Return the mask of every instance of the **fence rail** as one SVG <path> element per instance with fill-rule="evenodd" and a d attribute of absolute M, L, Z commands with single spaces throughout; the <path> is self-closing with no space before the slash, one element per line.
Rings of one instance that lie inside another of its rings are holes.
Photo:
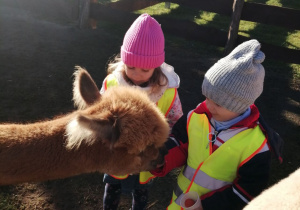
<path fill-rule="evenodd" d="M 266 5 L 261 4 L 244 2 L 243 0 L 188 0 L 168 0 L 168 2 L 175 3 L 183 6 L 205 11 L 212 12 L 227 16 L 232 17 L 231 28 L 233 23 L 238 28 L 239 21 L 242 20 L 250 21 L 277 26 L 284 27 L 288 29 L 299 30 L 300 28 L 300 10 Z M 154 17 L 163 25 L 164 32 L 188 39 L 200 41 L 221 47 L 225 47 L 224 52 L 227 53 L 231 51 L 236 45 L 252 38 L 245 37 L 237 34 L 237 31 L 223 31 L 215 28 L 199 25 L 191 21 L 168 18 L 157 16 Z M 97 3 L 90 3 L 90 10 L 89 17 L 98 20 L 104 20 L 114 22 L 118 24 L 126 24 L 130 25 L 139 15 L 130 12 L 138 10 L 160 3 L 165 1 L 157 0 L 121 0 L 119 1 L 110 3 L 105 5 Z M 290 49 L 285 47 L 277 46 L 262 42 L 262 48 L 269 58 L 280 60 L 290 63 L 296 63 L 300 64 L 300 50 Z M 233 11 L 233 5 L 238 1 L 243 2 L 241 11 Z M 239 16 L 234 12 L 240 12 Z M 236 20 L 232 20 L 236 14 Z"/>

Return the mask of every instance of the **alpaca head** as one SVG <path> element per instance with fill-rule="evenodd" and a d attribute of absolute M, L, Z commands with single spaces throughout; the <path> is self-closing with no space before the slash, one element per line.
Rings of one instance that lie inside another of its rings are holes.
<path fill-rule="evenodd" d="M 159 163 L 163 161 L 164 149 L 164 145 L 169 133 L 169 126 L 164 116 L 153 102 L 148 98 L 147 94 L 134 87 L 116 87 L 110 88 L 101 96 L 95 83 L 86 70 L 78 67 L 75 73 L 74 87 L 73 92 L 75 104 L 80 108 L 76 115 L 68 124 L 66 133 L 67 137 L 67 142 L 66 147 L 71 150 L 76 150 L 83 146 L 89 146 L 90 147 L 101 144 L 102 149 L 105 148 L 107 161 L 111 166 L 106 173 L 118 174 L 131 173 L 153 169 Z"/>

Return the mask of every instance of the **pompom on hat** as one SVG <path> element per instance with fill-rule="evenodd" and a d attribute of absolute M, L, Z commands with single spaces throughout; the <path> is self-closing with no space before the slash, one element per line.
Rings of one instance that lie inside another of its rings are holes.
<path fill-rule="evenodd" d="M 257 40 L 253 39 L 245 42 L 236 47 L 231 53 L 217 62 L 206 72 L 202 86 L 202 91 L 203 95 L 212 100 L 219 105 L 230 111 L 242 114 L 248 107 L 254 103 L 256 99 L 260 96 L 263 90 L 263 86 L 265 73 L 264 67 L 260 64 L 264 61 L 265 57 L 264 53 L 260 51 L 261 45 Z"/>
<path fill-rule="evenodd" d="M 164 37 L 163 32 L 159 23 L 153 18 L 147 14 L 142 14 L 135 20 L 126 33 L 123 40 L 123 44 L 121 47 L 121 58 L 124 63 L 129 66 L 147 69 L 156 68 L 160 66 L 164 62 L 165 58 L 164 45 L 165 47 Z"/>

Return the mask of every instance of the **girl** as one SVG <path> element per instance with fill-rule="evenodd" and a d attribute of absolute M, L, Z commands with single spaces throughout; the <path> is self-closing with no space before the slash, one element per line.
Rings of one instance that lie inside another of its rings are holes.
<path fill-rule="evenodd" d="M 177 91 L 180 81 L 179 76 L 174 72 L 174 68 L 164 62 L 165 57 L 164 46 L 164 36 L 160 24 L 148 14 L 142 14 L 136 19 L 126 33 L 123 42 L 120 55 L 116 57 L 114 61 L 108 65 L 108 75 L 103 82 L 100 92 L 102 94 L 109 88 L 116 85 L 129 86 L 134 86 L 147 92 L 149 97 L 161 110 L 168 120 L 171 128 L 175 123 L 183 114 L 180 100 Z M 122 191 L 126 193 L 132 193 L 133 197 L 132 206 L 132 210 L 145 209 L 148 198 L 148 188 L 152 182 L 154 177 L 150 172 L 142 172 L 137 175 L 131 175 L 117 176 L 104 174 L 104 182 L 106 183 L 103 201 L 103 206 L 104 210 L 111 209 L 117 209 Z"/>

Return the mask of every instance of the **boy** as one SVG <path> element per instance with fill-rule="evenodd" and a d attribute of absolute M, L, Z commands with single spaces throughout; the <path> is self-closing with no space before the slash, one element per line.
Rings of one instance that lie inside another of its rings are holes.
<path fill-rule="evenodd" d="M 267 126 L 261 117 L 258 108 L 253 104 L 262 92 L 265 73 L 264 68 L 261 64 L 266 56 L 260 50 L 260 43 L 256 40 L 250 40 L 239 45 L 227 56 L 221 59 L 209 69 L 205 75 L 202 87 L 202 92 L 206 99 L 187 115 L 182 117 L 174 126 L 167 144 L 169 152 L 165 157 L 165 164 L 151 173 L 157 176 L 164 176 L 174 168 L 184 166 L 179 174 L 171 202 L 167 209 L 181 209 L 180 200 L 184 194 L 190 191 L 197 191 L 201 200 L 201 209 L 217 210 L 242 209 L 252 198 L 260 193 L 267 185 L 269 176 L 271 156 L 271 150 L 275 152 L 276 156 L 281 160 L 280 154 L 283 142 L 277 133 Z"/>

